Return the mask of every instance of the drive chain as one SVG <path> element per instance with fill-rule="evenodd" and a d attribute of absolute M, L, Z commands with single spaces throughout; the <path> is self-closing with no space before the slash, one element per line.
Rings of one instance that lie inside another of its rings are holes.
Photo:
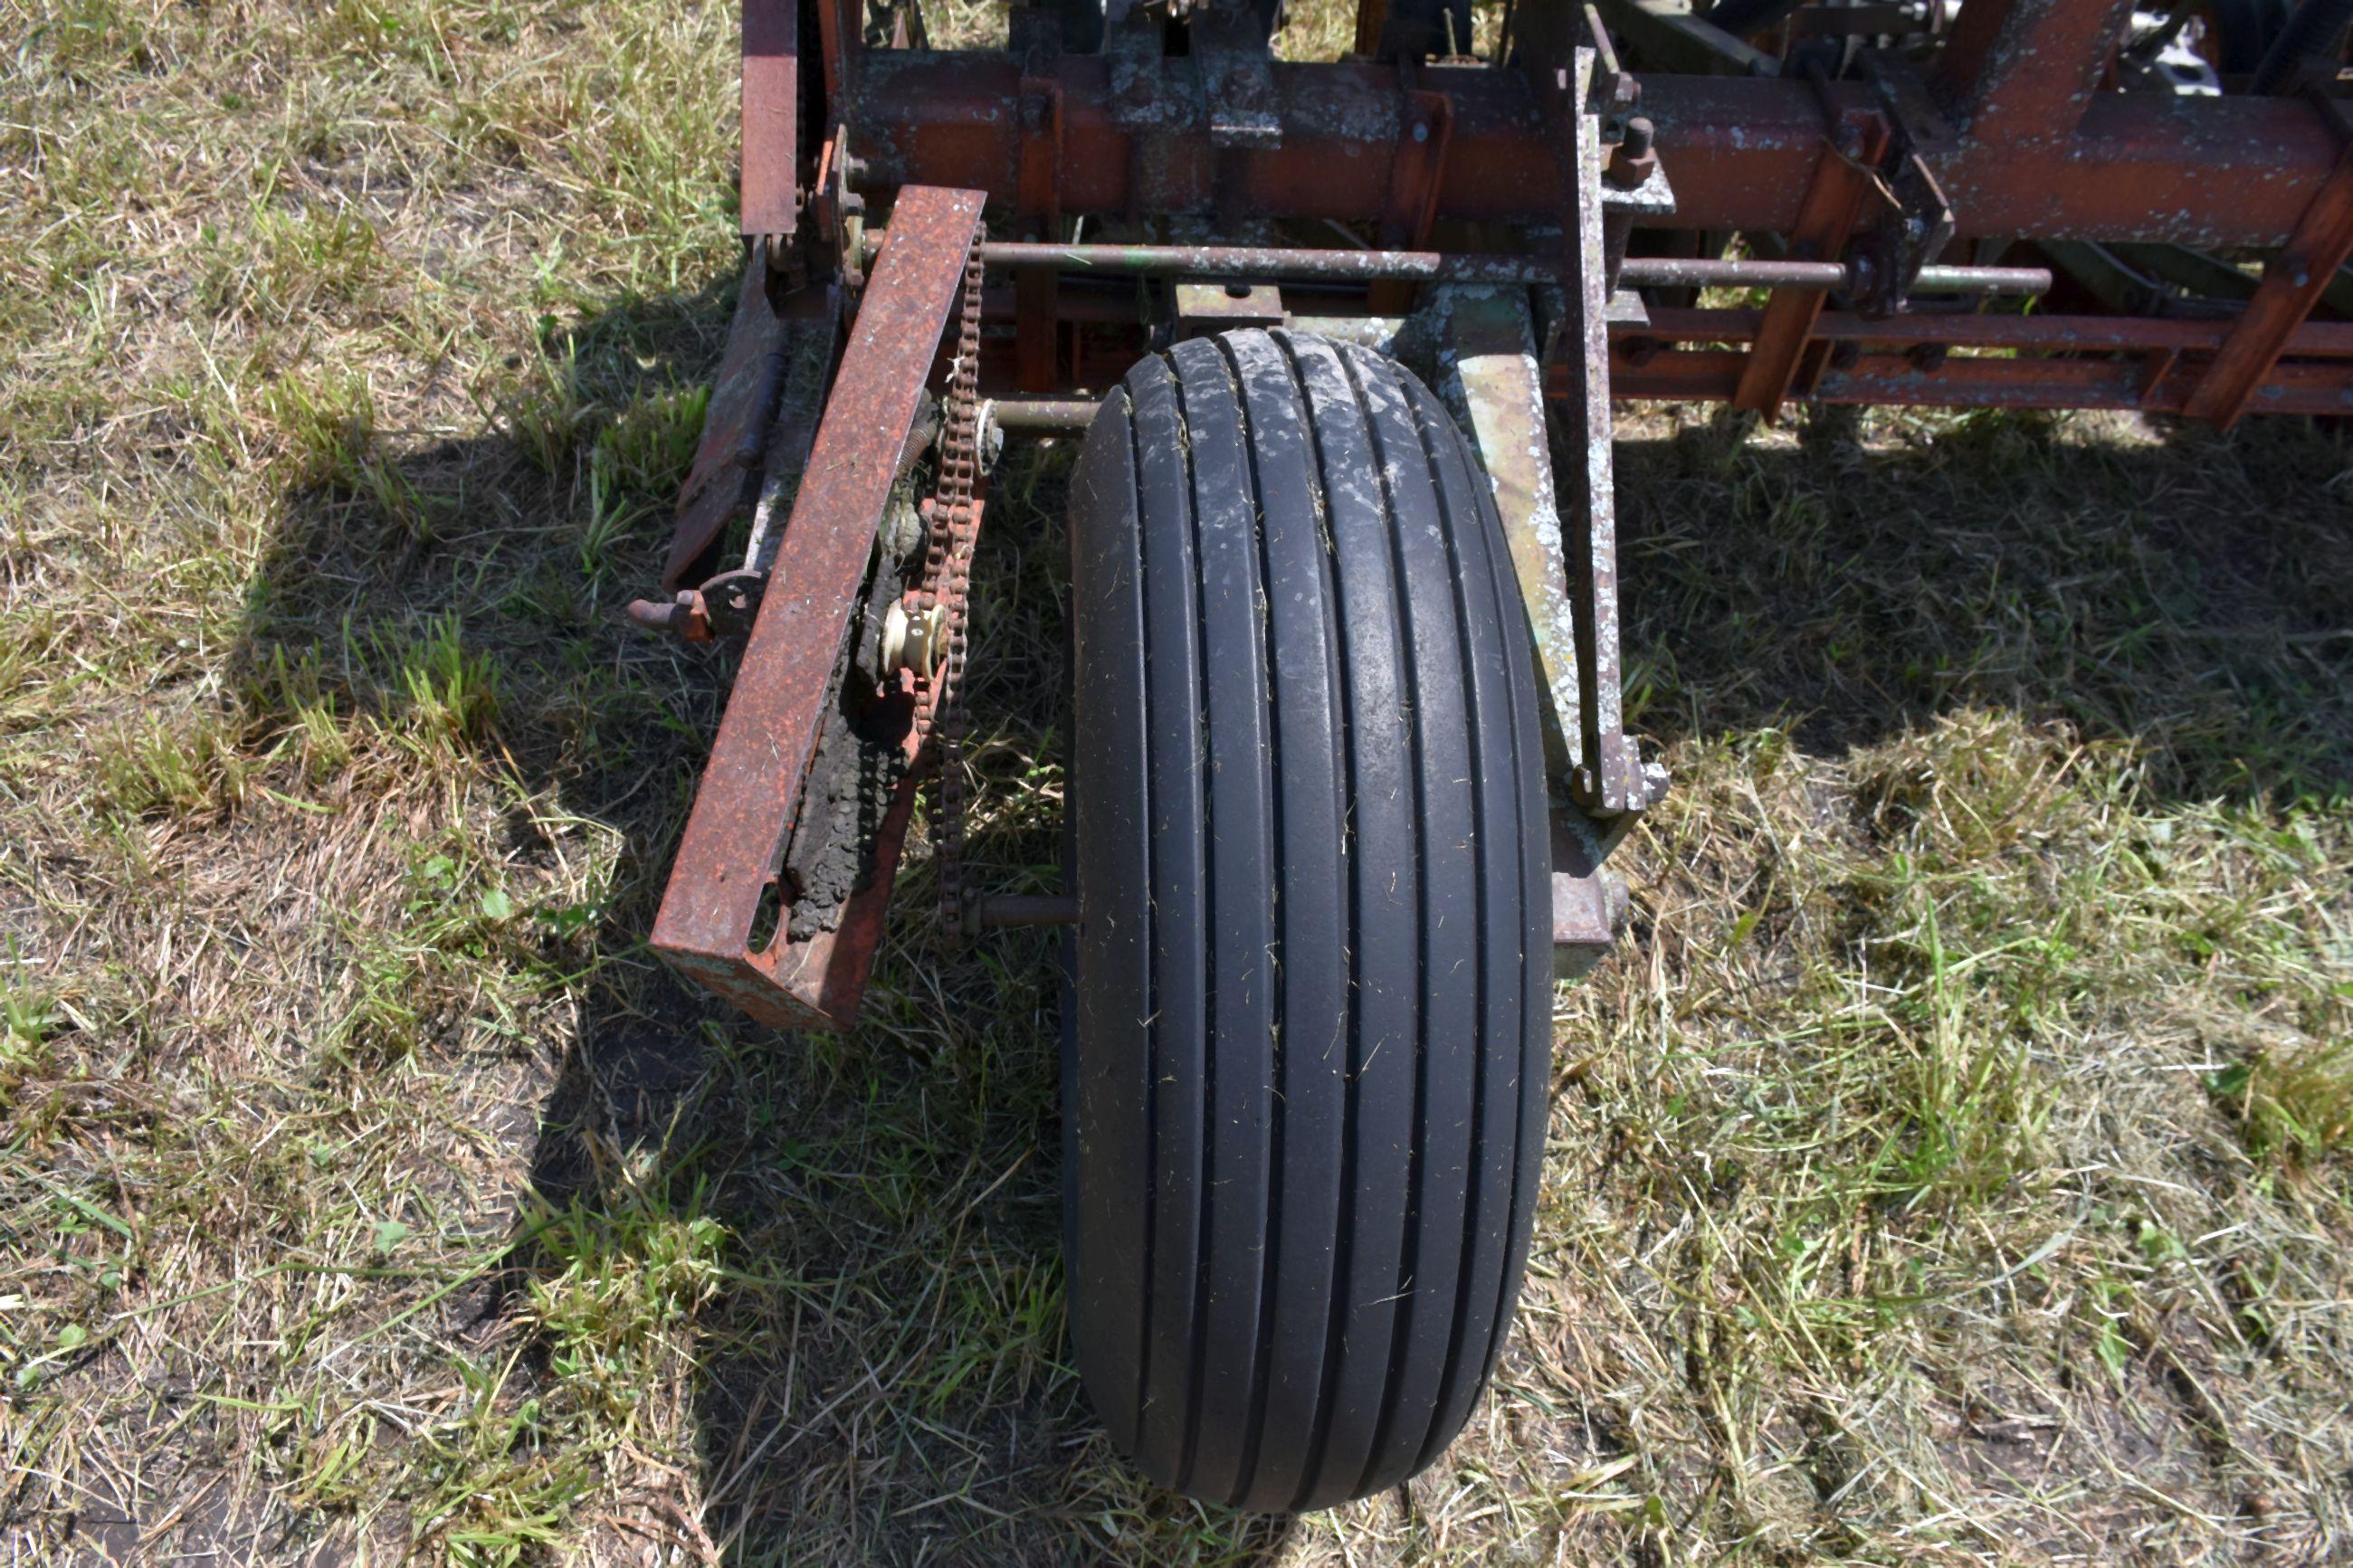
<path fill-rule="evenodd" d="M 916 595 L 922 607 L 940 614 L 943 651 L 918 706 L 918 724 L 934 744 L 937 763 L 932 832 L 944 933 L 953 942 L 969 935 L 963 871 L 966 797 L 961 689 L 966 662 L 970 572 L 980 523 L 978 362 L 983 263 L 977 239 L 967 259 L 959 316 L 957 343 L 944 401 L 923 585 Z"/>

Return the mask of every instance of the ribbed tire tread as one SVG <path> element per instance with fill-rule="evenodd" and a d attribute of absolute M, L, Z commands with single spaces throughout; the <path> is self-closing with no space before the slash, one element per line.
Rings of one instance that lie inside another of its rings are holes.
<path fill-rule="evenodd" d="M 1461 1428 L 1500 1349 L 1519 1288 L 1540 1166 L 1549 1053 L 1549 892 L 1535 682 L 1524 616 L 1489 485 L 1443 408 L 1409 372 L 1370 352 L 1299 332 L 1250 331 L 1184 342 L 1135 366 L 1092 421 L 1072 485 L 1075 876 L 1080 911 L 1071 1089 L 1071 1321 L 1084 1381 L 1114 1440 L 1155 1479 L 1204 1499 L 1263 1511 L 1317 1508 L 1393 1485 L 1430 1462 Z"/>

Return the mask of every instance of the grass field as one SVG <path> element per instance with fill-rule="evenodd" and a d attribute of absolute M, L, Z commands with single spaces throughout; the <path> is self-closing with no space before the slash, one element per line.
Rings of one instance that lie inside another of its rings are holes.
<path fill-rule="evenodd" d="M 1056 990 L 1040 935 L 936 951 L 918 862 L 859 1034 L 779 1037 L 680 987 L 642 945 L 724 680 L 723 660 L 630 633 L 617 610 L 652 580 L 733 287 L 733 7 L 677 0 L 0 1 L 0 1533 L 5 1561 L 1171 1563 L 2318 1563 L 2353 1556 L 2353 473 L 2341 434 L 2255 422 L 2230 439 L 2117 418 L 1814 416 L 1753 432 L 1699 410 L 1630 414 L 1620 427 L 1630 709 L 1679 781 L 1628 848 L 1636 918 L 1617 958 L 1561 997 L 1545 1202 L 1519 1328 L 1469 1434 L 1410 1489 L 1291 1523 L 1206 1510 L 1134 1482 L 1091 1421 L 1067 1355 L 1060 1277 Z M 1060 798 L 1060 451 L 1032 451 L 1000 476 L 979 574 L 980 859 L 1000 883 L 1050 874 Z"/>

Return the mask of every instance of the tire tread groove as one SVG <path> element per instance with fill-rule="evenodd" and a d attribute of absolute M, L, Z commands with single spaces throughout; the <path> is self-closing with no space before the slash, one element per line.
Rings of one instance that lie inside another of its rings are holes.
<path fill-rule="evenodd" d="M 1106 407 L 1082 454 L 1088 501 L 1073 488 L 1071 618 L 1102 664 L 1075 668 L 1073 735 L 1107 737 L 1072 773 L 1143 789 L 1116 805 L 1074 812 L 1120 841 L 1075 847 L 1097 977 L 1078 972 L 1072 1103 L 1091 1108 L 1072 1143 L 1073 1209 L 1094 1216 L 1073 1235 L 1069 1305 L 1082 1374 L 1114 1431 L 1155 1479 L 1236 1508 L 1318 1507 L 1397 1482 L 1436 1458 L 1470 1417 L 1508 1333 L 1540 1184 L 1550 1035 L 1547 854 L 1532 657 L 1489 480 L 1451 419 L 1412 374 L 1367 351 L 1300 332 L 1250 329 L 1154 354 L 1128 374 L 1118 457 L 1088 458 L 1122 421 Z"/>

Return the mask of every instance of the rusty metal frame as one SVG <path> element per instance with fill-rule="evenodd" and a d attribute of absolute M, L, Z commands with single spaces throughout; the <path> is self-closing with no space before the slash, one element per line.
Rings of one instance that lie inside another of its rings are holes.
<path fill-rule="evenodd" d="M 2288 249 L 2244 314 L 2244 337 L 2216 355 L 2151 356 L 2136 368 L 2147 395 L 2130 405 L 2183 409 L 2224 425 L 2242 412 L 2353 406 L 2353 378 L 2282 356 L 2353 243 L 2353 188 L 2336 184 L 2346 143 L 2336 108 L 2291 98 L 2175 99 L 2097 89 L 2127 13 L 2124 0 L 1969 0 L 1923 84 L 1892 54 L 1862 80 L 1641 73 L 1639 105 L 1674 177 L 1674 211 L 1639 215 L 1635 226 L 1765 235 L 1788 253 L 1845 260 L 1861 231 L 1903 217 L 1884 193 L 1898 174 L 1936 193 L 1955 233 L 1965 238 L 2130 240 Z M 1392 248 L 1403 231 L 1451 224 L 1556 225 L 1570 196 L 1564 163 L 1567 54 L 1580 26 L 1574 0 L 1527 0 L 1514 16 L 1521 69 L 1421 65 L 1358 60 L 1271 66 L 1273 127 L 1249 145 L 1218 145 L 1195 62 L 1156 52 L 1013 61 L 981 54 L 870 52 L 858 59 L 856 123 L 881 179 L 947 180 L 1008 197 L 1041 184 L 1040 153 L 1010 108 L 1053 87 L 1057 213 L 1120 217 L 1146 210 L 1218 217 L 1333 219 L 1374 225 Z M 1791 395 L 2067 405 L 2075 399 L 2117 406 L 2116 376 L 2044 359 L 1989 375 L 1854 374 L 1810 324 L 1830 303 L 1820 291 L 1789 286 L 1772 296 L 1768 322 L 1731 385 L 1678 364 L 1675 386 L 1770 413 Z M 1600 0 L 1610 16 L 1640 16 L 1644 37 L 1705 45 L 1709 29 L 1662 0 Z M 1048 378 L 1040 349 L 1029 348 L 1018 384 L 1035 394 L 1071 384 L 1085 360 L 1077 351 Z M 1409 138 L 1442 104 L 1443 155 L 1429 156 Z M 1754 53 L 1687 47 L 1683 57 L 1725 70 Z M 1401 310 L 1406 292 L 1386 281 L 1368 290 L 1376 314 Z M 1639 397 L 1659 378 L 1634 375 L 1618 390 Z M 1033 320 L 1048 283 L 1028 285 Z"/>
<path fill-rule="evenodd" d="M 2182 103 L 2121 92 L 2094 99 L 2070 136 L 2028 146 L 1957 134 L 1950 147 L 1923 155 L 1949 197 L 1961 235 L 2168 240 L 2204 246 L 2284 244 L 2339 153 L 2336 135 L 2310 105 L 2295 99 L 2221 98 Z M 1642 75 L 1641 106 L 1674 176 L 1679 205 L 1672 227 L 1787 232 L 1824 156 L 1825 98 L 1832 113 L 1879 107 L 1871 84 L 1836 80 L 1821 94 L 1802 79 Z M 1117 88 L 1107 56 L 1062 54 L 1052 65 L 1065 119 L 1060 183 L 1065 214 L 1124 217 L 1137 210 L 1216 216 L 1216 163 L 1200 134 L 1198 78 L 1186 57 L 1123 63 Z M 997 202 L 1015 195 L 1021 64 L 993 54 L 879 50 L 859 58 L 859 94 L 848 118 L 877 184 L 939 183 L 985 190 Z M 1240 180 L 1251 216 L 1369 221 L 1378 218 L 1388 187 L 1387 161 L 1366 148 L 1394 145 L 1401 111 L 1394 68 L 1366 61 L 1276 63 L 1271 68 L 1282 122 L 1282 144 L 1247 153 Z M 1448 95 L 1453 112 L 1452 146 L 1439 188 L 1440 218 L 1530 225 L 1553 221 L 1565 197 L 1549 133 L 1530 112 L 1535 89 L 1520 71 L 1448 65 L 1423 66 L 1419 86 Z M 1155 160 L 1146 205 L 1136 200 L 1133 123 L 1184 143 Z"/>
<path fill-rule="evenodd" d="M 2320 188 L 2281 253 L 2266 266 L 2263 278 L 2204 375 L 2185 401 L 2184 412 L 2226 429 L 2246 411 L 2286 348 L 2353 251 L 2353 142 L 2348 142 L 2334 172 Z"/>
<path fill-rule="evenodd" d="M 742 121 L 741 227 L 745 237 L 789 241 L 797 229 L 799 206 L 797 184 L 800 48 L 798 0 L 743 0 L 741 117 Z"/>
<path fill-rule="evenodd" d="M 1856 80 L 1807 64 L 1807 22 L 1779 61 L 1710 26 L 1682 0 L 1516 0 L 1512 61 L 1474 67 L 1397 55 L 1384 0 L 1358 0 L 1358 58 L 1318 65 L 1272 60 L 1243 0 L 1193 6 L 1190 48 L 1163 47 L 1162 17 L 1133 16 L 1093 53 L 1065 48 L 1051 8 L 1018 6 L 1004 51 L 867 46 L 853 2 L 744 0 L 744 284 L 665 576 L 676 601 L 640 607 L 642 618 L 706 638 L 748 624 L 749 639 L 654 931 L 659 952 L 755 1016 L 789 1026 L 845 1026 L 869 974 L 915 790 L 913 766 L 890 795 L 867 870 L 831 932 L 758 942 L 827 707 L 839 692 L 853 606 L 987 203 L 1018 240 L 983 249 L 1013 308 L 1014 332 L 979 340 L 982 390 L 1046 395 L 1007 405 L 998 429 L 1063 429 L 1146 343 L 1134 277 L 1166 277 L 1189 316 L 1328 312 L 1369 325 L 1437 318 L 1466 423 L 1488 454 L 1554 699 L 1548 757 L 1567 810 L 1555 846 L 1561 951 L 1588 958 L 1606 948 L 1615 911 L 1600 860 L 1661 781 L 1641 765 L 1619 714 L 1610 402 L 1632 398 L 1725 400 L 1769 416 L 1788 402 L 2147 409 L 2229 425 L 2248 412 L 2353 413 L 2353 330 L 2328 294 L 2353 251 L 2353 124 L 2325 82 L 2291 96 L 2188 99 L 2110 89 L 2131 0 L 1968 0 L 1926 59 L 1866 52 Z M 2260 280 L 2209 301 L 2203 319 L 2104 313 L 2068 299 L 2041 314 L 1983 312 L 1952 295 L 2042 286 L 2042 269 L 1930 267 L 1947 241 L 2010 246 L 2155 243 L 2214 252 L 2274 251 Z M 1261 247 L 1066 247 L 1071 228 L 1168 216 L 1249 233 Z M 1366 251 L 1265 249 L 1277 225 L 1334 220 L 1376 237 Z M 694 571 L 749 517 L 744 566 L 690 589 Z M 1673 289 L 1711 285 L 1763 289 L 1747 306 L 1694 310 Z M 1245 306 L 1201 300 L 1210 277 L 1270 287 Z M 1548 411 L 1566 465 L 1556 476 L 1536 429 Z M 887 240 L 864 233 L 867 199 L 891 207 Z M 1694 240 L 1745 236 L 1734 260 Z"/>
<path fill-rule="evenodd" d="M 1875 110 L 1842 110 L 1826 134 L 1831 154 L 1820 161 L 1788 242 L 1788 258 L 1802 262 L 1835 258 L 1844 253 L 1878 188 L 1873 171 L 1886 153 L 1891 132 L 1884 118 Z M 1732 401 L 1734 406 L 1773 417 L 1800 375 L 1801 364 L 1813 342 L 1813 329 L 1828 300 L 1823 290 L 1793 288 L 1777 290 L 1766 307 Z"/>
<path fill-rule="evenodd" d="M 772 570 L 655 924 L 651 944 L 670 962 L 755 1018 L 785 1027 L 842 1028 L 852 1018 L 866 983 L 913 800 L 913 774 L 900 783 L 883 817 L 867 874 L 846 902 L 837 930 L 792 940 L 780 910 L 768 944 L 755 945 L 755 927 L 779 900 L 779 868 L 823 716 L 838 683 L 849 623 L 943 332 L 953 313 L 983 206 L 979 192 L 910 186 L 898 195 L 889 244 L 868 281 Z"/>

